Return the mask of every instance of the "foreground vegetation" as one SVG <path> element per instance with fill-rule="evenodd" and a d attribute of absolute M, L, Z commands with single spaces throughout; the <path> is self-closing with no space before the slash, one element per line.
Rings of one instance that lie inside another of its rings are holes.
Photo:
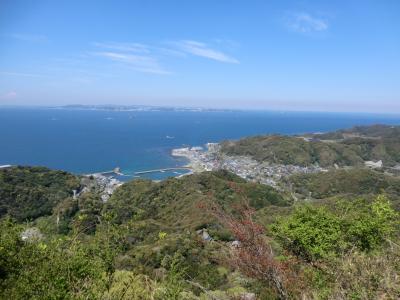
<path fill-rule="evenodd" d="M 247 182 L 233 174 L 223 171 L 202 173 L 156 183 L 148 180 L 136 180 L 122 185 L 105 204 L 94 189 L 73 199 L 71 190 L 80 188 L 80 179 L 73 175 L 41 168 L 12 168 L 0 171 L 1 203 L 5 208 L 0 225 L 0 299 L 291 299 L 305 298 L 316 299 L 395 299 L 400 297 L 400 287 L 398 277 L 400 273 L 399 218 L 396 202 L 400 195 L 398 179 L 373 171 L 360 170 L 328 172 L 324 174 L 290 178 L 286 184 L 293 186 L 291 192 L 278 192 L 268 186 Z"/>

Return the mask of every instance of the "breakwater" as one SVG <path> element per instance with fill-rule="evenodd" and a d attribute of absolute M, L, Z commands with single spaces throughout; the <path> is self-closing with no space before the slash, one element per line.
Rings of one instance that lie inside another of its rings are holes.
<path fill-rule="evenodd" d="M 164 172 L 178 170 L 191 170 L 191 168 L 189 167 L 170 167 L 172 168 L 168 168 L 154 169 L 141 171 L 135 172 L 135 175 L 145 174 L 149 173 Z"/>

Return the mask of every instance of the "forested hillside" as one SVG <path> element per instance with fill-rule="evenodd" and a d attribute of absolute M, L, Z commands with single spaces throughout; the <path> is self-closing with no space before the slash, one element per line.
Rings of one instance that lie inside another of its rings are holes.
<path fill-rule="evenodd" d="M 67 173 L 36 168 L 10 168 L 2 179 L 18 191 L 18 198 L 29 199 L 30 191 L 27 187 L 43 190 L 43 195 L 53 195 L 60 188 L 58 201 L 48 203 L 47 210 L 33 217 L 31 206 L 11 201 L 15 194 L 7 192 L 8 208 L 0 223 L 0 286 L 2 299 L 255 299 L 296 299 L 303 297 L 318 299 L 373 299 L 377 297 L 393 299 L 400 295 L 400 287 L 397 279 L 400 271 L 399 250 L 399 216 L 390 199 L 397 199 L 400 195 L 396 179 L 373 171 L 341 171 L 288 179 L 293 191 L 279 192 L 269 186 L 248 182 L 226 171 L 208 172 L 170 179 L 158 183 L 147 180 L 134 180 L 119 187 L 107 202 L 103 202 L 95 189 L 85 192 L 75 200 L 71 197 L 70 190 L 79 186 L 78 178 Z M 30 215 L 31 223 L 12 214 L 17 209 L 22 216 Z M 292 197 L 292 193 L 305 196 L 306 204 Z"/>
<path fill-rule="evenodd" d="M 328 198 L 334 196 L 358 196 L 375 195 L 380 193 L 384 193 L 390 196 L 393 201 L 399 199 L 400 193 L 400 178 L 369 169 L 342 169 L 340 170 L 331 170 L 327 172 L 312 174 L 293 175 L 287 179 L 286 183 L 291 185 L 292 191 L 306 197 L 318 199 Z"/>
<path fill-rule="evenodd" d="M 0 217 L 8 215 L 19 221 L 31 220 L 46 215 L 50 215 L 54 207 L 63 200 L 73 195 L 73 190 L 79 190 L 80 186 L 80 182 L 78 177 L 68 173 L 60 171 L 56 171 L 41 167 L 14 167 L 8 168 L 0 169 Z"/>
<path fill-rule="evenodd" d="M 338 139 L 344 139 L 354 137 L 364 137 L 386 139 L 392 138 L 399 139 L 400 135 L 400 126 L 395 126 L 380 124 L 368 126 L 356 126 L 352 128 L 347 129 L 343 129 L 332 132 L 325 133 L 319 134 L 312 134 L 309 136 L 315 136 L 321 139 L 327 140 Z"/>
<path fill-rule="evenodd" d="M 222 143 L 222 152 L 228 155 L 242 155 L 249 156 L 259 161 L 267 161 L 273 163 L 305 166 L 317 164 L 323 167 L 331 167 L 335 164 L 339 166 L 363 166 L 365 161 L 375 161 L 382 160 L 385 166 L 394 166 L 400 163 L 400 127 L 387 126 L 383 125 L 356 127 L 352 129 L 323 134 L 310 134 L 302 136 L 289 136 L 273 135 L 249 137 L 244 138 L 237 141 L 226 141 Z"/>

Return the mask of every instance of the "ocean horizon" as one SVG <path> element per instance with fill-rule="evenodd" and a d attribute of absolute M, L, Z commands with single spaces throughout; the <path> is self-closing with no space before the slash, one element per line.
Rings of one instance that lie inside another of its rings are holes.
<path fill-rule="evenodd" d="M 0 131 L 1 137 L 0 164 L 41 166 L 68 171 L 77 174 L 97 173 L 111 170 L 117 167 L 121 168 L 122 173 L 131 175 L 121 179 L 133 179 L 135 172 L 148 170 L 184 166 L 187 162 L 184 158 L 171 157 L 171 149 L 189 146 L 203 146 L 209 142 L 220 142 L 224 140 L 264 134 L 295 134 L 324 132 L 361 125 L 381 124 L 400 125 L 400 116 L 387 114 L 356 113 L 304 112 L 251 111 L 238 110 L 196 111 L 131 111 L 63 109 L 8 107 L 0 107 Z M 142 174 L 141 178 L 160 179 L 180 175 L 184 171 L 170 171 L 162 173 Z"/>

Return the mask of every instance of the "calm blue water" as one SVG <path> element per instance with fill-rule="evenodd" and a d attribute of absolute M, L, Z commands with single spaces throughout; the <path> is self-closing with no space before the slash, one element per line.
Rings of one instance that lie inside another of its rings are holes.
<path fill-rule="evenodd" d="M 183 165 L 186 161 L 170 157 L 171 149 L 188 145 L 202 145 L 208 142 L 216 142 L 226 139 L 236 139 L 244 136 L 273 133 L 290 134 L 327 131 L 359 125 L 380 123 L 391 124 L 400 124 L 400 116 L 362 114 L 271 112 L 125 112 L 23 108 L 0 108 L 0 164 L 38 165 L 65 170 L 76 173 L 90 173 L 110 170 L 119 165 L 123 172 L 131 174 L 135 171 L 170 167 Z M 177 175 L 170 172 L 148 175 L 146 176 L 156 179 Z"/>

